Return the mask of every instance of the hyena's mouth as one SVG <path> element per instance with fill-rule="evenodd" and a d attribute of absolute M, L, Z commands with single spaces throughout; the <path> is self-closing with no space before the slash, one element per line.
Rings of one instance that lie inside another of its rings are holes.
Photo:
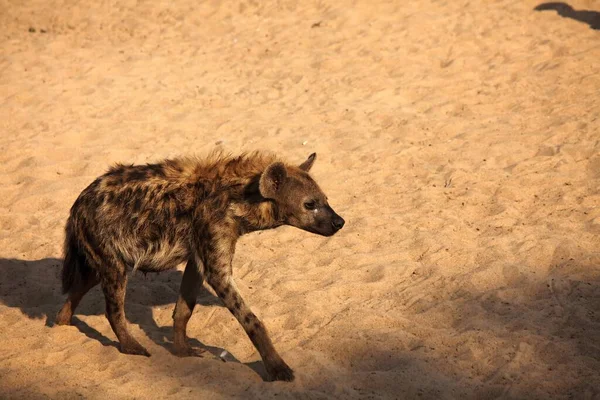
<path fill-rule="evenodd" d="M 302 229 L 312 233 L 317 234 L 328 237 L 332 236 L 338 232 L 344 226 L 345 222 L 340 216 L 338 220 L 333 220 L 328 223 L 323 223 L 316 226 L 309 226 Z"/>

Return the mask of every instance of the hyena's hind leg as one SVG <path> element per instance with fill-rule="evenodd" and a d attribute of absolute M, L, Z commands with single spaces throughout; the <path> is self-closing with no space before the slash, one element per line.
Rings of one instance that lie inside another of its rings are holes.
<path fill-rule="evenodd" d="M 175 354 L 182 357 L 187 356 L 197 356 L 201 353 L 192 349 L 188 342 L 186 332 L 187 325 L 196 304 L 198 294 L 203 282 L 203 280 L 197 263 L 190 259 L 187 264 L 183 275 L 180 289 L 180 293 L 173 313 L 174 327 L 174 346 Z"/>
<path fill-rule="evenodd" d="M 61 273 L 62 287 L 62 292 L 68 295 L 67 300 L 58 314 L 55 321 L 56 325 L 67 325 L 71 324 L 71 319 L 76 308 L 83 297 L 88 291 L 99 283 L 99 279 L 97 273 L 90 265 L 86 256 L 82 250 L 75 235 L 71 219 L 67 224 L 65 243 L 65 256 Z"/>
<path fill-rule="evenodd" d="M 101 274 L 101 281 L 106 303 L 106 316 L 112 328 L 120 343 L 120 349 L 122 353 L 128 354 L 150 356 L 150 354 L 129 332 L 125 316 L 124 305 L 127 281 L 126 266 L 119 261 L 113 259 L 111 263 L 106 263 Z"/>
<path fill-rule="evenodd" d="M 91 273 L 84 282 L 82 279 L 71 287 L 68 292 L 68 298 L 57 316 L 55 322 L 58 325 L 70 325 L 71 323 L 72 317 L 76 308 L 85 294 L 100 282 L 100 281 L 95 273 Z"/>

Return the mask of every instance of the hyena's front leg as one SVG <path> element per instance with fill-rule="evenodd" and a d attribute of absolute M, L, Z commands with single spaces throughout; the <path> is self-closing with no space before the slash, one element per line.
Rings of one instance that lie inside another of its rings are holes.
<path fill-rule="evenodd" d="M 213 243 L 205 248 L 209 249 L 205 255 L 205 275 L 207 280 L 232 314 L 236 317 L 255 346 L 261 356 L 267 371 L 271 380 L 291 381 L 295 378 L 293 371 L 283 360 L 274 348 L 264 325 L 249 308 L 239 293 L 232 276 L 231 262 L 233 255 L 233 245 L 222 243 Z"/>
<path fill-rule="evenodd" d="M 199 355 L 199 353 L 195 352 L 188 343 L 186 332 L 187 325 L 197 301 L 197 297 L 203 281 L 198 265 L 194 260 L 190 259 L 187 264 L 184 272 L 181 284 L 179 297 L 177 301 L 173 315 L 174 323 L 174 344 L 176 356 L 188 356 Z"/>

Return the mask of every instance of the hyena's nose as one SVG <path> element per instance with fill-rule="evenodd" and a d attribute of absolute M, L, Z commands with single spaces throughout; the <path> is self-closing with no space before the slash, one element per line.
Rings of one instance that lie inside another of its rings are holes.
<path fill-rule="evenodd" d="M 332 225 L 334 229 L 339 230 L 343 227 L 345 223 L 344 219 L 339 216 L 335 216 L 332 221 Z"/>

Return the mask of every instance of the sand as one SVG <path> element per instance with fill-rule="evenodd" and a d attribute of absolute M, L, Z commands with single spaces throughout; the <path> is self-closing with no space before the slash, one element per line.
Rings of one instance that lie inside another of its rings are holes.
<path fill-rule="evenodd" d="M 600 399 L 600 41 L 600 32 L 583 22 L 548 11 L 533 11 L 540 1 L 255 1 L 0 1 L 0 398 L 178 399 L 239 398 L 450 399 Z M 319 156 L 312 173 L 347 224 L 335 237 L 323 238 L 289 227 L 243 236 L 238 245 L 233 269 L 240 291 L 270 331 L 275 346 L 297 374 L 295 383 L 267 382 L 259 356 L 237 322 L 208 288 L 203 292 L 188 329 L 194 348 L 206 350 L 203 357 L 181 359 L 172 355 L 172 313 L 183 269 L 154 276 L 137 274 L 130 280 L 126 309 L 133 335 L 153 354 L 150 358 L 122 355 L 104 314 L 104 298 L 97 287 L 84 299 L 71 326 L 51 326 L 64 300 L 59 284 L 64 223 L 73 202 L 82 189 L 115 162 L 146 163 L 178 155 L 205 154 L 217 147 L 233 152 L 264 148 L 301 163 L 314 150 Z M 570 3 L 575 9 L 600 11 L 598 2 L 581 0 Z M 230 355 L 225 363 L 217 356 L 225 349 Z"/>

